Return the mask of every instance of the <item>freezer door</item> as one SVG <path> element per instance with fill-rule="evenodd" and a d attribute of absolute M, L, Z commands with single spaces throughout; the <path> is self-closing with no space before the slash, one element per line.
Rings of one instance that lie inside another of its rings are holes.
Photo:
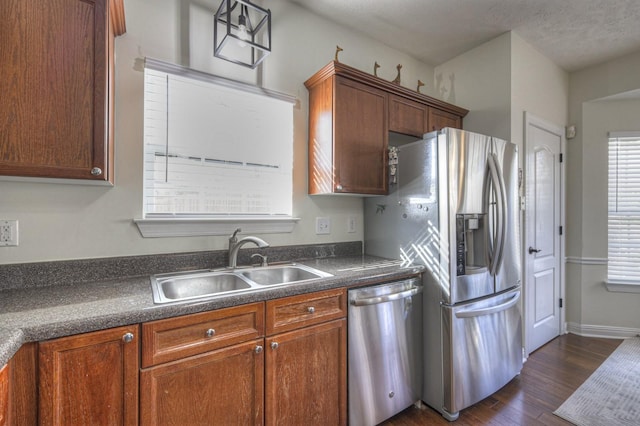
<path fill-rule="evenodd" d="M 521 262 L 521 245 L 519 219 L 519 184 L 518 161 L 518 149 L 516 145 L 493 137 L 493 151 L 497 167 L 504 183 L 505 199 L 506 210 L 504 216 L 504 234 L 501 261 L 498 266 L 495 278 L 495 291 L 499 292 L 520 285 L 522 269 Z"/>
<path fill-rule="evenodd" d="M 444 410 L 455 417 L 459 411 L 491 395 L 501 388 L 522 370 L 522 336 L 520 288 L 476 302 L 472 302 L 453 307 L 442 305 Z"/>

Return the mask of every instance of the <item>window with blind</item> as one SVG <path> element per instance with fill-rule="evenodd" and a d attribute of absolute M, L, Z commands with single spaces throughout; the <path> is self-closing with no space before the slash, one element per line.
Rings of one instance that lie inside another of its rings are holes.
<path fill-rule="evenodd" d="M 609 134 L 608 150 L 609 154 L 608 183 L 608 267 L 607 282 L 614 284 L 623 284 L 640 285 L 640 132 L 613 132 Z"/>
<path fill-rule="evenodd" d="M 147 59 L 145 64 L 144 89 L 144 215 L 146 219 L 170 218 L 185 219 L 202 218 L 206 219 L 229 218 L 292 217 L 293 115 L 293 98 L 271 91 L 184 68 Z"/>

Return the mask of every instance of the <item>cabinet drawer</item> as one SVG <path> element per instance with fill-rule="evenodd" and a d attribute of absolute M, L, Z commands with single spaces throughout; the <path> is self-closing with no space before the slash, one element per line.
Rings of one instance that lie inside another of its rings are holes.
<path fill-rule="evenodd" d="M 325 291 L 273 300 L 266 302 L 266 334 L 270 335 L 303 327 L 339 318 L 346 317 L 347 311 L 347 298 L 345 289 L 334 289 Z"/>
<path fill-rule="evenodd" d="M 142 355 L 142 366 L 146 367 L 209 351 L 264 336 L 264 303 L 260 302 L 191 315 L 149 322 L 142 325 L 143 344 Z"/>

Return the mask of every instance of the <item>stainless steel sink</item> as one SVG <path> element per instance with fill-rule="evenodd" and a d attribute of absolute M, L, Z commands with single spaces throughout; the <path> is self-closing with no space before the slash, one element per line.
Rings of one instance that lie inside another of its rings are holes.
<path fill-rule="evenodd" d="M 160 274 L 151 276 L 151 283 L 154 302 L 158 304 L 210 298 L 243 292 L 247 292 L 263 290 L 267 287 L 283 285 L 290 285 L 311 280 L 333 276 L 332 275 L 304 265 L 292 264 L 219 271 L 204 270 L 178 273 Z"/>
<path fill-rule="evenodd" d="M 303 281 L 331 276 L 332 275 L 321 271 L 306 267 L 302 265 L 280 265 L 270 267 L 256 268 L 241 272 L 242 275 L 257 285 L 266 286 L 277 285 Z"/>

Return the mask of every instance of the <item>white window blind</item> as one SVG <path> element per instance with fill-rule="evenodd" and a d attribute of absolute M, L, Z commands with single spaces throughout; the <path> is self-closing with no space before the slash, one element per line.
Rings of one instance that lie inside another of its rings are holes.
<path fill-rule="evenodd" d="M 607 281 L 613 283 L 640 284 L 640 132 L 613 132 L 609 134 L 608 150 L 609 154 L 608 185 L 608 270 Z"/>
<path fill-rule="evenodd" d="M 168 217 L 269 216 L 292 216 L 293 111 L 291 98 L 270 96 L 265 90 L 180 67 L 176 73 L 146 65 L 145 69 L 144 124 L 144 214 L 146 218 Z"/>

